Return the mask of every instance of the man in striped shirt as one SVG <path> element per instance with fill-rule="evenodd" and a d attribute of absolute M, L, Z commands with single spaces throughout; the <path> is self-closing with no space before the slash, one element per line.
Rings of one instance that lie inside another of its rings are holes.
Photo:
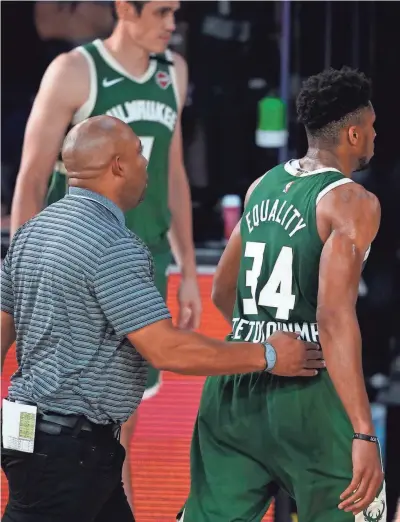
<path fill-rule="evenodd" d="M 198 334 L 174 329 L 169 312 L 154 284 L 152 260 L 145 244 L 124 226 L 124 212 L 143 200 L 147 180 L 146 165 L 140 142 L 131 129 L 121 121 L 107 116 L 97 116 L 75 126 L 67 136 L 63 149 L 63 158 L 68 172 L 70 193 L 23 225 L 16 233 L 3 264 L 2 275 L 1 329 L 2 363 L 10 345 L 16 340 L 18 369 L 12 378 L 7 401 L 37 406 L 38 411 L 33 455 L 2 447 L 2 465 L 9 482 L 10 495 L 3 521 L 51 522 L 132 521 L 133 517 L 122 487 L 121 470 L 125 454 L 119 442 L 119 427 L 135 411 L 142 397 L 146 381 L 146 359 L 156 368 L 187 374 L 214 375 L 268 370 L 278 374 L 312 376 L 323 363 L 315 346 L 298 341 L 293 334 L 276 333 L 269 339 L 270 343 L 229 343 L 212 340 Z"/>

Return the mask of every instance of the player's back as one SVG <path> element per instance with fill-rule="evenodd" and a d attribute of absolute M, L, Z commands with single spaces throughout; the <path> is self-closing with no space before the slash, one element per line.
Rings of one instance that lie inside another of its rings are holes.
<path fill-rule="evenodd" d="M 296 160 L 276 167 L 263 176 L 251 195 L 244 211 L 241 226 L 242 252 L 233 320 L 232 340 L 243 340 L 257 342 L 266 340 L 277 329 L 299 332 L 304 340 L 319 342 L 316 318 L 319 264 L 323 245 L 318 233 L 316 218 L 316 207 L 321 198 L 330 190 L 341 184 L 352 182 L 337 170 L 325 168 L 310 172 L 303 171 Z"/>

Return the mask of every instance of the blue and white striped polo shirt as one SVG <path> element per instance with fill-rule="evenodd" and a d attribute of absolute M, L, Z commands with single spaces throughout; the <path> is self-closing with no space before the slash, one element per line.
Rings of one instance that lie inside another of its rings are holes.
<path fill-rule="evenodd" d="M 170 314 L 153 282 L 153 267 L 150 252 L 141 240 L 125 227 L 123 213 L 114 203 L 98 194 L 84 189 L 71 188 L 68 196 L 47 208 L 19 229 L 12 242 L 3 264 L 1 286 L 1 309 L 13 315 L 17 334 L 16 347 L 18 370 L 12 377 L 9 398 L 35 402 L 40 409 L 65 414 L 82 414 L 95 423 L 124 422 L 139 404 L 144 391 L 147 374 L 147 363 L 126 338 L 126 334 L 163 319 L 170 318 Z"/>

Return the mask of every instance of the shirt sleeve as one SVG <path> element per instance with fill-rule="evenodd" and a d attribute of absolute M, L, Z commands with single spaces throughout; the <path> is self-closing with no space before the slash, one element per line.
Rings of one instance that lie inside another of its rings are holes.
<path fill-rule="evenodd" d="M 14 309 L 14 297 L 12 281 L 11 272 L 11 251 L 10 248 L 2 264 L 1 271 L 1 310 L 10 314 L 13 315 Z"/>
<path fill-rule="evenodd" d="M 118 336 L 122 336 L 161 320 L 171 318 L 170 313 L 154 283 L 151 268 L 151 258 L 147 251 L 131 238 L 122 238 L 113 243 L 103 254 L 97 268 L 94 280 L 94 290 L 99 304 L 107 319 L 113 327 Z"/>

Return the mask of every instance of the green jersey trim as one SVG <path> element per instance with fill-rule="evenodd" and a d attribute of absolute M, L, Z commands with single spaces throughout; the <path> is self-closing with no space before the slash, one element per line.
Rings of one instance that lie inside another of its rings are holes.
<path fill-rule="evenodd" d="M 173 64 L 168 67 L 175 96 L 178 110 L 178 112 L 182 105 L 180 98 L 175 65 L 173 63 L 173 58 L 172 53 L 168 48 L 165 52 L 166 58 Z"/>
<path fill-rule="evenodd" d="M 95 107 L 97 99 L 98 92 L 97 79 L 97 73 L 95 63 L 93 58 L 91 54 L 82 46 L 76 48 L 76 50 L 82 54 L 87 61 L 89 76 L 89 95 L 87 99 L 83 105 L 77 110 L 73 116 L 71 124 L 75 125 L 83 121 L 89 117 L 92 113 Z"/>
<path fill-rule="evenodd" d="M 352 180 L 348 178 L 342 178 L 330 184 L 323 189 L 318 195 L 316 199 L 316 205 L 319 205 L 318 204 L 323 197 L 332 190 L 338 187 L 339 186 L 349 183 L 353 183 L 353 180 Z"/>

